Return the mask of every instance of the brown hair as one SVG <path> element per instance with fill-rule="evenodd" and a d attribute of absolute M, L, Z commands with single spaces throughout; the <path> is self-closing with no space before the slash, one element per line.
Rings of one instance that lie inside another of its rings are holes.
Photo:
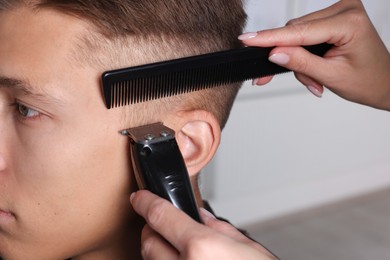
<path fill-rule="evenodd" d="M 22 4 L 37 8 L 51 8 L 64 13 L 78 17 L 90 24 L 96 33 L 92 33 L 83 39 L 84 45 L 75 51 L 79 59 L 85 61 L 85 56 L 89 56 L 90 64 L 98 65 L 104 70 L 150 62 L 228 49 L 236 48 L 240 46 L 237 36 L 242 32 L 246 17 L 241 0 L 141 0 L 29 0 L 0 0 L 0 11 Z M 238 91 L 240 83 L 233 86 L 225 86 L 203 91 L 199 91 L 186 96 L 185 101 L 181 97 L 179 103 L 190 109 L 202 109 L 210 111 L 219 121 L 222 128 L 225 124 L 235 97 Z M 91 58 L 91 50 L 96 48 L 103 51 L 108 58 L 96 61 L 96 57 Z"/>

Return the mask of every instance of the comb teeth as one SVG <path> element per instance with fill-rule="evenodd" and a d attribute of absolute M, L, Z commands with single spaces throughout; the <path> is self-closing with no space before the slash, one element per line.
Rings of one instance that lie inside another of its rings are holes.
<path fill-rule="evenodd" d="M 278 74 L 289 71 L 289 70 L 268 61 L 269 52 L 274 48 L 247 47 L 238 49 L 172 60 L 105 72 L 102 77 L 103 83 L 103 92 L 105 101 L 107 108 L 118 107 L 167 97 L 191 92 L 204 89 L 226 85 L 247 80 L 254 78 Z M 320 56 L 324 55 L 331 47 L 328 43 L 304 47 L 309 51 Z"/>
<path fill-rule="evenodd" d="M 211 66 L 200 68 L 190 70 L 190 69 L 169 73 L 154 75 L 147 78 L 143 77 L 123 81 L 113 82 L 110 87 L 110 108 L 117 107 L 144 102 L 148 101 L 191 92 L 224 85 L 245 80 L 251 79 L 251 75 L 243 75 L 239 77 L 233 77 L 228 75 L 234 75 L 234 72 L 239 68 L 235 68 L 233 63 L 228 64 L 221 64 L 217 66 Z"/>

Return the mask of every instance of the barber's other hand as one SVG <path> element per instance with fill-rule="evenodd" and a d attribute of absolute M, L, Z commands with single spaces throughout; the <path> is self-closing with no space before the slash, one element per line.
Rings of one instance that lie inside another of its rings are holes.
<path fill-rule="evenodd" d="M 245 45 L 266 47 L 277 46 L 270 54 L 270 60 L 295 72 L 296 77 L 316 95 L 321 97 L 324 86 L 345 99 L 359 103 L 382 109 L 390 110 L 390 54 L 368 17 L 361 0 L 342 0 L 327 8 L 290 21 L 285 27 L 257 32 L 244 34 L 239 37 Z M 302 48 L 296 46 L 317 44 L 325 42 L 335 45 L 323 58 L 310 54 Z M 256 79 L 255 84 L 262 85 L 268 83 L 272 77 Z"/>
<path fill-rule="evenodd" d="M 215 219 L 211 214 L 206 211 L 201 210 L 201 215 L 204 225 L 198 223 L 167 201 L 145 190 L 142 190 L 135 193 L 131 196 L 131 202 L 135 211 L 143 217 L 147 223 L 143 229 L 141 241 L 142 245 L 142 255 L 144 259 L 172 260 L 177 259 L 221 259 L 225 260 L 234 259 L 252 260 L 267 259 L 277 259 L 259 244 L 249 239 L 228 223 Z"/>

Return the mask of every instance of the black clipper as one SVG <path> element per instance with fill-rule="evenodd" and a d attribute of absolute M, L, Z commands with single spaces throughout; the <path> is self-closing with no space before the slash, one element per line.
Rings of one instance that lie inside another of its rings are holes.
<path fill-rule="evenodd" d="M 141 189 L 148 189 L 153 193 L 172 202 L 173 205 L 182 210 L 201 224 L 201 220 L 195 198 L 184 161 L 175 139 L 175 132 L 161 123 L 153 124 L 127 129 L 120 132 L 130 137 L 130 151 L 132 163 L 138 186 Z"/>

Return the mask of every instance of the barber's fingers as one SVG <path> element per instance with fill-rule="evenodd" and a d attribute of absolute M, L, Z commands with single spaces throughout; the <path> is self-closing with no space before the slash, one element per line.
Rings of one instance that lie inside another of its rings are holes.
<path fill-rule="evenodd" d="M 313 94 L 318 97 L 322 97 L 324 90 L 324 86 L 313 79 L 303 74 L 297 73 L 295 73 L 295 77 Z"/>
<path fill-rule="evenodd" d="M 152 229 L 146 224 L 142 231 L 141 242 L 142 245 L 141 250 L 143 259 L 148 260 L 172 260 L 179 259 L 179 254 L 172 245 L 168 242 L 156 232 Z"/>
<path fill-rule="evenodd" d="M 341 1 L 327 8 L 289 21 L 286 26 L 279 28 L 265 30 L 254 33 L 247 33 L 239 36 L 245 45 L 252 46 L 260 46 L 264 47 L 279 46 L 287 46 L 310 45 L 326 42 L 333 44 L 340 45 L 352 37 L 356 30 L 356 22 L 363 19 L 369 20 L 362 3 L 358 0 L 350 0 L 348 1 Z"/>
<path fill-rule="evenodd" d="M 336 14 L 337 14 L 337 11 L 332 8 L 333 6 L 330 7 L 305 15 L 297 18 L 295 18 L 287 22 L 286 25 L 290 25 L 297 24 L 309 21 L 314 20 L 325 18 L 327 18 Z"/>
<path fill-rule="evenodd" d="M 198 236 L 202 236 L 202 234 L 208 233 L 207 228 L 192 219 L 186 214 L 172 205 L 170 202 L 157 196 L 146 190 L 142 190 L 132 194 L 131 200 L 134 210 L 145 219 L 149 226 L 163 237 L 180 252 L 185 251 L 187 244 L 194 240 Z"/>
<path fill-rule="evenodd" d="M 209 212 L 201 208 L 200 213 L 200 214 L 205 225 L 216 231 L 220 234 L 225 235 L 225 236 L 247 245 L 261 252 L 265 255 L 272 256 L 273 258 L 273 255 L 260 244 L 250 239 L 230 224 L 224 221 L 221 221 L 217 219 Z"/>
<path fill-rule="evenodd" d="M 250 46 L 270 47 L 275 46 L 293 46 L 312 45 L 326 42 L 338 46 L 344 45 L 346 43 L 350 42 L 353 37 L 356 30 L 356 13 L 351 11 L 344 15 L 340 16 L 336 16 L 329 18 L 324 18 L 293 24 L 278 28 L 260 31 L 256 33 L 247 33 L 240 36 L 239 37 L 245 45 Z"/>
<path fill-rule="evenodd" d="M 334 59 L 331 57 L 326 56 L 324 57 L 320 57 L 309 52 L 301 47 L 275 47 L 270 54 L 269 60 L 279 65 L 287 68 L 295 72 L 297 75 L 302 74 L 307 77 L 302 76 L 297 78 L 306 86 L 310 83 L 323 86 L 325 82 L 330 83 L 334 75 L 338 75 L 338 69 L 341 65 L 341 59 Z M 329 55 L 333 54 L 330 51 Z"/>
<path fill-rule="evenodd" d="M 319 83 L 313 79 L 303 74 L 297 73 L 295 73 L 295 77 L 313 94 L 318 97 L 322 97 L 323 91 L 324 93 L 324 88 L 322 84 Z M 264 85 L 271 81 L 272 79 L 272 77 L 267 77 L 270 78 L 265 81 L 264 78 L 260 78 L 256 79 L 253 80 L 253 85 L 257 85 L 259 86 Z"/>
<path fill-rule="evenodd" d="M 330 18 L 339 14 L 346 11 L 357 8 L 362 10 L 362 4 L 360 0 L 355 0 L 351 1 L 339 1 L 332 5 L 328 7 L 321 10 L 316 11 L 294 19 L 290 20 L 287 24 L 288 25 L 296 24 L 309 21 L 311 20 L 315 20 L 325 18 Z"/>
<path fill-rule="evenodd" d="M 272 81 L 273 77 L 274 76 L 267 76 L 265 77 L 264 77 L 253 79 L 252 85 L 259 85 L 257 86 L 265 85 L 271 81 Z"/>
<path fill-rule="evenodd" d="M 341 36 L 339 33 L 339 28 L 335 28 L 324 31 L 324 28 L 331 27 L 328 23 L 334 23 L 327 20 L 323 20 L 317 20 L 294 24 L 274 29 L 265 30 L 254 33 L 250 33 L 244 34 L 239 37 L 245 45 L 250 46 L 270 47 L 275 46 L 291 46 L 312 45 L 326 42 L 331 43 L 335 43 Z"/>
<path fill-rule="evenodd" d="M 190 218 L 188 215 L 174 207 L 171 203 L 147 191 L 143 190 L 135 193 L 131 196 L 131 200 L 134 210 L 146 220 L 149 226 L 145 226 L 143 242 L 147 244 L 143 254 L 153 260 L 158 251 L 149 248 L 154 246 L 159 249 L 161 254 L 165 253 L 173 259 L 210 259 L 215 259 L 219 258 L 224 259 L 275 259 L 273 255 L 264 248 L 247 238 L 243 244 L 244 238 L 227 223 L 221 225 L 220 220 L 203 218 L 206 224 L 200 224 Z M 167 241 L 160 240 L 160 236 Z M 170 243 L 172 246 L 172 251 L 169 247 Z M 174 255 L 176 250 L 179 255 Z"/>
<path fill-rule="evenodd" d="M 225 221 L 221 221 L 215 218 L 211 213 L 204 209 L 201 209 L 200 212 L 201 218 L 205 225 L 216 231 L 236 240 L 243 242 L 248 240 L 248 238 L 239 231 L 233 226 Z"/>

